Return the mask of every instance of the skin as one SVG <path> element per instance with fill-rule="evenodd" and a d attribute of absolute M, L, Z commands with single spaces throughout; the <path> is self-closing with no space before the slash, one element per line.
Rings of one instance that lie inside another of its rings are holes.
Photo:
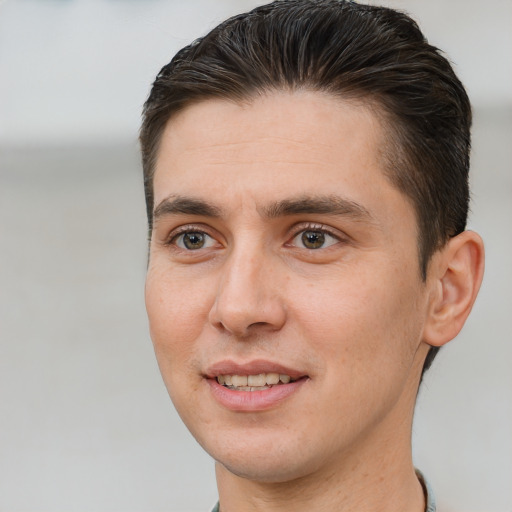
<path fill-rule="evenodd" d="M 376 116 L 369 109 L 316 92 L 273 93 L 242 103 L 213 99 L 193 104 L 171 119 L 163 134 L 154 176 L 155 214 L 146 287 L 146 301 L 152 339 L 162 376 L 179 414 L 196 439 L 215 460 L 222 512 L 267 510 L 422 511 L 425 497 L 413 469 L 410 441 L 412 417 L 422 365 L 430 345 L 442 345 L 458 333 L 473 303 L 483 272 L 483 247 L 477 234 L 467 232 L 454 239 L 432 257 L 426 282 L 422 280 L 418 261 L 416 221 L 413 206 L 385 177 L 379 155 L 386 138 Z M 252 412 L 231 411 L 214 399 L 205 376 L 212 364 L 228 359 L 238 364 L 262 358 L 297 370 L 308 377 L 296 392 L 268 410 Z M 191 249 L 184 245 L 184 232 L 204 233 L 205 245 Z M 305 247 L 302 234 L 308 230 L 325 239 L 319 248 Z M 283 208 L 283 201 L 297 208 Z"/>

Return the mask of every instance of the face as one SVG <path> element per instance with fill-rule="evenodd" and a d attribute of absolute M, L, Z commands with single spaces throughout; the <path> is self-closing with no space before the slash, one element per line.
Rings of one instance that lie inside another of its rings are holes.
<path fill-rule="evenodd" d="M 155 213 L 146 288 L 146 301 L 152 339 L 163 379 L 181 417 L 201 445 L 228 471 L 253 480 L 280 482 L 357 463 L 409 443 L 410 426 L 421 366 L 428 347 L 421 340 L 429 298 L 419 270 L 416 223 L 412 204 L 385 178 L 378 150 L 386 141 L 377 117 L 367 109 L 316 92 L 273 93 L 243 104 L 212 99 L 187 107 L 169 122 L 163 135 L 154 177 Z"/>

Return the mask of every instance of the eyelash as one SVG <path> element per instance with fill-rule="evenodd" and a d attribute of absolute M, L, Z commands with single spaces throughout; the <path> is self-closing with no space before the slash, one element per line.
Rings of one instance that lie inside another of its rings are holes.
<path fill-rule="evenodd" d="M 179 237 L 188 233 L 199 233 L 207 235 L 211 238 L 216 239 L 209 231 L 205 226 L 197 225 L 185 225 L 179 227 L 171 232 L 165 242 L 165 245 L 172 246 L 176 246 L 176 241 Z"/>
<path fill-rule="evenodd" d="M 309 231 L 314 232 L 318 232 L 329 236 L 333 238 L 339 242 L 342 242 L 344 239 L 339 232 L 336 232 L 328 227 L 322 224 L 312 223 L 306 223 L 294 227 L 293 235 L 288 240 L 292 241 L 298 237 L 302 233 Z M 302 248 L 304 249 L 314 251 L 319 249 L 312 249 Z M 326 249 L 331 246 L 323 247 L 321 249 Z M 291 242 L 287 242 L 288 245 Z"/>
<path fill-rule="evenodd" d="M 336 239 L 339 243 L 346 239 L 338 233 L 322 224 L 311 223 L 307 223 L 294 226 L 292 233 L 285 245 L 291 245 L 291 242 L 302 233 L 309 231 L 322 233 Z M 165 245 L 173 247 L 178 250 L 193 252 L 193 250 L 184 249 L 177 246 L 176 241 L 179 237 L 188 233 L 201 233 L 213 239 L 217 239 L 204 226 L 192 225 L 185 225 L 179 227 L 171 233 L 165 242 Z M 319 249 L 310 249 L 302 247 L 299 249 L 314 251 Z"/>

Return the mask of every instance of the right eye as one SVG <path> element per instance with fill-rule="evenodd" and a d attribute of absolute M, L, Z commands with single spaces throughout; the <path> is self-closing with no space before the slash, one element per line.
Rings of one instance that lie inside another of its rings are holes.
<path fill-rule="evenodd" d="M 178 248 L 191 251 L 211 247 L 215 245 L 216 241 L 211 236 L 204 232 L 198 231 L 189 231 L 180 234 L 174 237 L 172 241 Z"/>

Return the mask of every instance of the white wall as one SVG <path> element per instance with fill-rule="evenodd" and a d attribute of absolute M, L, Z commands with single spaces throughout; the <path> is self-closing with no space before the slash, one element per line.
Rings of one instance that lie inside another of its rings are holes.
<path fill-rule="evenodd" d="M 141 105 L 147 94 L 148 87 L 159 69 L 177 49 L 205 32 L 226 16 L 257 4 L 248 0 L 138 0 L 4 0 L 0 5 L 0 140 L 9 143 L 59 143 L 63 141 L 111 141 L 135 137 L 138 128 Z M 464 1 L 389 0 L 383 3 L 410 11 L 417 18 L 432 42 L 445 50 L 455 64 L 476 105 L 512 103 L 512 33 L 510 26 L 512 7 L 510 0 Z"/>

